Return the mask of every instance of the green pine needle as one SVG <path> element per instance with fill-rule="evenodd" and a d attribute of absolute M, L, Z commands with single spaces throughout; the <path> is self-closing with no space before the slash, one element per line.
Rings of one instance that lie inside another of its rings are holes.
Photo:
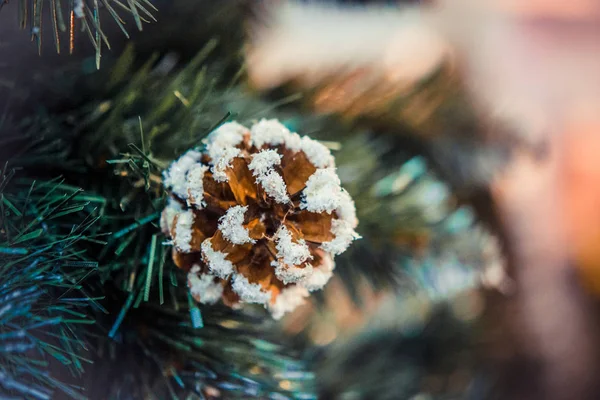
<path fill-rule="evenodd" d="M 148 23 L 156 20 L 153 13 L 158 9 L 147 0 L 127 0 L 127 5 L 117 0 L 69 0 L 64 3 L 59 0 L 18 0 L 18 23 L 22 29 L 30 28 L 32 40 L 35 40 L 40 54 L 44 33 L 42 22 L 44 18 L 43 13 L 49 12 L 52 29 L 52 37 L 57 53 L 68 50 L 69 54 L 73 52 L 75 38 L 82 30 L 86 32 L 95 50 L 96 66 L 99 70 L 102 48 L 104 44 L 110 51 L 110 43 L 101 26 L 101 22 L 104 18 L 101 14 L 108 14 L 112 20 L 128 39 L 130 35 L 125 27 L 124 15 L 128 14 L 133 18 L 136 28 L 141 31 L 144 23 Z M 9 2 L 4 0 L 0 7 L 0 12 L 3 6 Z M 116 9 L 120 9 L 121 15 Z M 68 21 L 68 25 L 64 22 Z"/>
<path fill-rule="evenodd" d="M 87 203 L 73 205 L 75 194 L 80 193 L 62 186 L 60 181 L 25 184 L 10 179 L 15 175 L 14 171 L 7 172 L 6 167 L 2 173 L 4 177 L 0 193 L 5 209 L 0 224 L 0 306 L 0 398 L 18 398 L 48 399 L 61 392 L 71 398 L 83 398 L 80 388 L 65 384 L 52 375 L 49 360 L 54 359 L 74 375 L 84 372 L 84 364 L 90 364 L 85 344 L 77 337 L 83 325 L 91 325 L 96 322 L 88 317 L 91 301 L 81 290 L 81 283 L 98 268 L 96 262 L 85 259 L 78 246 L 82 231 L 70 223 L 84 219 L 92 210 Z M 68 301 L 64 296 L 69 294 L 81 296 L 77 302 Z"/>
<path fill-rule="evenodd" d="M 51 183 L 64 189 L 45 187 L 43 196 L 33 193 L 29 202 L 36 210 L 33 219 L 7 225 L 7 243 L 11 243 L 55 220 L 51 216 L 61 213 L 60 218 L 72 218 L 81 213 L 76 207 L 99 206 L 99 219 L 79 224 L 68 239 L 85 245 L 86 253 L 72 253 L 84 261 L 90 253 L 98 263 L 98 279 L 90 283 L 82 267 L 70 282 L 73 294 L 61 299 L 65 304 L 78 305 L 84 297 L 94 306 L 94 318 L 104 334 L 88 335 L 98 344 L 98 375 L 111 380 L 104 397 L 111 398 L 110 389 L 131 391 L 131 397 L 165 398 L 191 394 L 213 384 L 228 398 L 275 397 L 314 398 L 314 376 L 298 353 L 281 342 L 280 333 L 264 317 L 264 311 L 249 307 L 237 312 L 220 306 L 204 307 L 189 301 L 185 274 L 174 266 L 157 224 L 166 196 L 161 184 L 161 171 L 189 148 L 202 146 L 202 138 L 229 118 L 247 125 L 260 118 L 278 118 L 291 129 L 337 145 L 335 152 L 339 175 L 356 202 L 360 220 L 359 231 L 364 238 L 337 260 L 336 274 L 359 302 L 359 285 L 365 280 L 377 288 L 396 288 L 407 281 L 439 300 L 452 293 L 438 289 L 436 265 L 467 272 L 461 284 L 469 284 L 469 274 L 481 264 L 476 251 L 468 261 L 452 259 L 451 245 L 472 234 L 472 228 L 450 223 L 456 207 L 453 197 L 440 195 L 440 182 L 424 162 L 420 172 L 402 140 L 378 135 L 358 127 L 349 127 L 329 118 L 298 113 L 299 94 L 276 100 L 258 98 L 237 80 L 244 74 L 241 65 L 234 69 L 234 82 L 222 72 L 231 61 L 207 62 L 216 50 L 217 40 L 210 40 L 193 60 L 168 74 L 161 70 L 160 55 L 150 57 L 142 67 L 134 70 L 135 56 L 131 46 L 111 73 L 92 76 L 96 82 L 107 82 L 105 90 L 88 97 L 96 99 L 63 117 L 53 116 L 45 137 L 70 142 L 69 158 L 46 152 L 42 143 L 30 148 L 36 157 L 19 158 L 26 165 L 56 159 L 55 168 L 64 168 L 70 184 L 84 186 L 88 195 L 66 188 L 64 180 Z M 430 239 L 423 257 L 416 260 L 412 247 L 399 244 L 402 239 L 420 236 Z M 138 24 L 147 16 L 145 7 L 131 1 L 110 3 L 131 13 Z M 14 262 L 22 264 L 34 258 L 27 240 L 15 248 Z M 133 359 L 133 366 L 110 376 L 114 364 L 126 360 L 125 354 Z M 104 201 L 87 204 L 86 196 L 97 196 Z M 99 47 L 103 40 L 89 31 L 92 41 Z M 20 212 L 24 202 L 8 200 Z M 11 208 L 6 202 L 0 202 L 3 213 Z M 62 163 L 77 166 L 79 170 L 62 167 Z M 46 126 L 41 116 L 35 126 Z M 53 245 L 66 241 L 61 236 Z M 17 254 L 24 247 L 28 253 Z M 74 365 L 74 358 L 65 356 Z"/>

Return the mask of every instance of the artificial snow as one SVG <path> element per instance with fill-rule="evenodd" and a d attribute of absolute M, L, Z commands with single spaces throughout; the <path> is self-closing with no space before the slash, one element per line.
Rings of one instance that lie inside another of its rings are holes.
<path fill-rule="evenodd" d="M 266 144 L 273 146 L 284 145 L 285 147 L 294 151 L 298 151 L 301 145 L 301 141 L 299 135 L 290 132 L 285 126 L 275 119 L 263 119 L 253 125 L 251 129 L 251 142 L 258 150 Z"/>
<path fill-rule="evenodd" d="M 220 278 L 225 279 L 234 271 L 234 266 L 230 261 L 226 259 L 227 254 L 217 251 L 213 250 L 210 238 L 204 241 L 201 246 L 202 253 L 204 261 L 208 266 L 210 271 L 215 275 Z"/>
<path fill-rule="evenodd" d="M 282 177 L 275 171 L 270 171 L 268 174 L 256 177 L 256 180 L 263 188 L 268 196 L 273 198 L 277 203 L 283 204 L 287 204 L 291 202 L 291 201 L 287 193 L 287 187 Z"/>
<path fill-rule="evenodd" d="M 169 198 L 167 204 L 161 215 L 160 226 L 162 231 L 170 236 L 170 233 L 172 229 L 172 224 L 175 216 L 183 210 L 181 204 L 177 201 L 170 197 Z"/>
<path fill-rule="evenodd" d="M 211 162 L 212 166 L 211 171 L 213 174 L 213 178 L 218 182 L 226 182 L 228 179 L 225 171 L 231 164 L 232 160 L 236 157 L 240 155 L 241 150 L 234 147 L 225 147 L 214 152 L 211 156 Z"/>
<path fill-rule="evenodd" d="M 292 236 L 285 226 L 281 225 L 274 237 L 276 242 L 277 256 L 277 260 L 273 261 L 271 265 L 275 267 L 276 276 L 285 284 L 298 282 L 305 279 L 312 274 L 313 270 L 312 266 L 308 264 L 303 268 L 297 267 L 312 258 L 308 247 L 303 239 L 296 243 L 292 241 Z"/>
<path fill-rule="evenodd" d="M 323 169 L 317 169 L 308 179 L 305 187 L 303 191 L 303 200 L 300 207 L 309 211 L 319 213 L 325 212 L 330 213 L 337 208 L 340 204 L 342 196 L 342 191 L 339 178 L 332 167 Z"/>
<path fill-rule="evenodd" d="M 176 223 L 175 227 L 174 244 L 177 249 L 183 253 L 187 253 L 191 251 L 191 242 L 193 234 L 192 228 L 194 221 L 194 214 L 192 210 L 188 210 L 178 214 Z"/>
<path fill-rule="evenodd" d="M 278 261 L 274 261 L 270 264 L 275 267 L 275 274 L 277 278 L 285 284 L 293 283 L 297 283 L 303 281 L 307 279 L 311 276 L 313 272 L 313 268 L 311 264 L 307 264 L 302 268 L 288 265 L 281 263 L 276 262 Z"/>
<path fill-rule="evenodd" d="M 206 149 L 208 154 L 211 159 L 213 178 L 218 182 L 224 182 L 228 180 L 225 170 L 229 167 L 232 160 L 240 154 L 240 150 L 235 147 L 243 142 L 244 134 L 249 131 L 246 127 L 236 122 L 230 122 L 222 125 L 214 131 L 203 141 L 206 145 Z"/>
<path fill-rule="evenodd" d="M 342 188 L 339 197 L 339 204 L 336 209 L 336 213 L 338 217 L 342 220 L 346 221 L 350 224 L 352 228 L 356 228 L 358 224 L 358 220 L 356 214 L 356 209 L 355 204 L 348 192 Z"/>
<path fill-rule="evenodd" d="M 186 180 L 187 188 L 187 192 L 186 201 L 188 206 L 195 205 L 199 210 L 205 206 L 205 202 L 203 200 L 204 187 L 203 186 L 203 179 L 206 172 L 208 171 L 209 167 L 201 164 L 196 164 L 188 171 Z"/>
<path fill-rule="evenodd" d="M 331 154 L 330 150 L 322 144 L 306 136 L 303 136 L 301 142 L 301 150 L 304 152 L 308 159 L 315 167 L 320 168 L 334 167 L 334 158 Z"/>
<path fill-rule="evenodd" d="M 221 298 L 223 291 L 223 285 L 219 282 L 215 282 L 215 277 L 209 274 L 199 275 L 200 269 L 199 265 L 194 265 L 188 274 L 188 286 L 193 297 L 199 299 L 199 302 L 203 304 L 214 304 Z"/>
<path fill-rule="evenodd" d="M 274 150 L 263 150 L 258 153 L 254 154 L 251 161 L 248 166 L 249 170 L 252 171 L 254 176 L 261 176 L 265 175 L 271 171 L 275 165 L 280 165 L 282 156 Z"/>
<path fill-rule="evenodd" d="M 275 165 L 279 165 L 281 156 L 274 150 L 264 150 L 254 155 L 248 167 L 252 172 L 258 182 L 269 196 L 275 199 L 276 202 L 284 204 L 290 202 L 287 192 L 287 187 L 283 179 L 273 168 Z"/>
<path fill-rule="evenodd" d="M 245 127 L 237 122 L 229 122 L 223 124 L 215 130 L 205 139 L 203 141 L 206 145 L 207 150 L 212 159 L 211 152 L 216 152 L 223 148 L 235 147 L 243 141 L 244 135 L 249 130 Z"/>
<path fill-rule="evenodd" d="M 233 277 L 232 282 L 232 287 L 234 291 L 240 296 L 240 300 L 247 303 L 257 303 L 266 305 L 271 299 L 271 292 L 264 292 L 259 284 L 250 283 L 246 277 L 240 274 L 238 274 Z"/>
<path fill-rule="evenodd" d="M 331 231 L 335 236 L 332 241 L 322 243 L 321 248 L 331 254 L 338 255 L 344 252 L 349 246 L 352 241 L 361 237 L 354 231 L 354 230 L 349 222 L 338 219 L 333 219 Z"/>
<path fill-rule="evenodd" d="M 288 229 L 282 224 L 274 236 L 276 242 L 277 258 L 287 265 L 292 266 L 300 265 L 311 258 L 309 248 L 303 239 L 301 239 L 297 242 L 293 241 L 292 236 Z"/>
<path fill-rule="evenodd" d="M 330 279 L 332 276 L 335 265 L 331 256 L 327 255 L 323 258 L 321 265 L 313 268 L 313 273 L 300 283 L 301 285 L 311 292 L 322 289 Z"/>
<path fill-rule="evenodd" d="M 163 173 L 164 182 L 164 186 L 172 191 L 176 195 L 184 199 L 187 198 L 187 187 L 186 176 L 188 172 L 201 158 L 201 153 L 194 150 L 190 150 L 183 155 L 177 160 L 172 163 L 168 170 Z"/>
<path fill-rule="evenodd" d="M 286 313 L 294 310 L 305 302 L 305 298 L 309 296 L 308 290 L 300 286 L 291 286 L 283 289 L 281 293 L 277 297 L 274 303 L 269 305 L 269 310 L 271 313 L 273 318 L 277 320 L 281 319 Z"/>
<path fill-rule="evenodd" d="M 287 138 L 285 143 L 285 147 L 290 150 L 294 152 L 296 152 L 300 150 L 302 145 L 302 140 L 301 136 L 296 133 L 290 133 Z"/>
<path fill-rule="evenodd" d="M 249 236 L 248 230 L 243 226 L 245 213 L 249 208 L 246 206 L 241 206 L 234 206 L 228 209 L 225 215 L 220 218 L 218 228 L 226 239 L 233 244 L 240 245 L 247 243 L 255 243 L 255 240 L 251 239 Z"/>

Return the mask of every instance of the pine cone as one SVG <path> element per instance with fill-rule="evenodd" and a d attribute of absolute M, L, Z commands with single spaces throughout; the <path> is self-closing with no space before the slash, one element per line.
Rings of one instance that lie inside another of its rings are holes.
<path fill-rule="evenodd" d="M 164 185 L 170 193 L 169 202 L 162 215 L 161 225 L 164 233 L 172 239 L 174 260 L 177 266 L 188 272 L 188 285 L 194 298 L 200 303 L 212 304 L 222 299 L 225 304 L 235 307 L 242 303 L 261 303 L 278 319 L 304 302 L 310 291 L 321 289 L 331 277 L 334 266 L 333 257 L 345 251 L 351 242 L 358 237 L 354 229 L 357 225 L 354 203 L 336 175 L 333 157 L 325 146 L 309 138 L 291 132 L 277 121 L 263 119 L 248 129 L 234 121 L 223 125 L 205 139 L 206 151 L 190 150 L 172 164 L 164 174 Z"/>

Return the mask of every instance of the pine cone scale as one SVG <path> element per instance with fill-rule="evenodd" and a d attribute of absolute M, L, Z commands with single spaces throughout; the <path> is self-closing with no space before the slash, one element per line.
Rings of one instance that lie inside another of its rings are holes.
<path fill-rule="evenodd" d="M 290 197 L 293 197 L 302 191 L 308 178 L 315 172 L 317 168 L 311 164 L 303 152 L 292 153 L 289 149 L 286 153 L 290 156 L 283 158 L 290 160 L 282 164 L 282 175 L 287 186 Z"/>

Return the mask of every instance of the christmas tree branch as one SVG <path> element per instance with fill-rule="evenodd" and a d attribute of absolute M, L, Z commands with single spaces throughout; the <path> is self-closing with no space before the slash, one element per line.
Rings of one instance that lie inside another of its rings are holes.
<path fill-rule="evenodd" d="M 41 54 L 44 21 L 46 20 L 46 12 L 49 14 L 52 38 L 57 53 L 67 49 L 71 55 L 74 51 L 75 37 L 82 34 L 88 37 L 96 53 L 96 67 L 99 69 L 103 46 L 110 50 L 110 42 L 102 27 L 103 14 L 108 14 L 124 35 L 129 38 L 124 15 L 130 15 L 137 29 L 141 31 L 144 24 L 156 21 L 154 13 L 159 10 L 148 0 L 128 0 L 124 3 L 116 0 L 17 0 L 18 11 L 17 19 L 21 29 L 30 29 L 32 42 L 34 40 Z M 0 11 L 10 1 L 4 0 L 0 6 Z"/>

